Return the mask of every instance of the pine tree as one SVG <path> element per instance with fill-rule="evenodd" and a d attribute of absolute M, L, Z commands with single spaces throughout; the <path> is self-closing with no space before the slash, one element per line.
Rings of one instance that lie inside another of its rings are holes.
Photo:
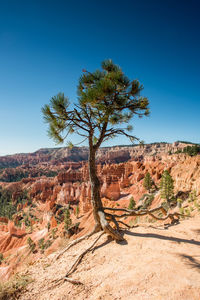
<path fill-rule="evenodd" d="M 133 197 L 131 197 L 129 201 L 129 204 L 128 209 L 130 209 L 130 210 L 134 209 L 134 208 L 136 204 L 136 202 L 135 202 Z"/>
<path fill-rule="evenodd" d="M 143 185 L 146 190 L 148 190 L 149 193 L 153 184 L 153 181 L 149 172 L 147 172 L 144 178 Z"/>
<path fill-rule="evenodd" d="M 70 213 L 69 208 L 67 208 L 64 213 L 64 228 L 67 233 L 69 229 L 72 224 L 72 221 L 70 217 Z"/>
<path fill-rule="evenodd" d="M 92 73 L 84 69 L 83 74 L 80 78 L 78 86 L 78 102 L 71 108 L 68 98 L 66 98 L 62 92 L 52 98 L 49 105 L 45 105 L 42 109 L 45 121 L 49 124 L 49 128 L 48 132 L 50 137 L 54 139 L 57 143 L 62 143 L 68 135 L 75 133 L 83 139 L 80 142 L 87 140 L 89 148 L 89 156 L 88 161 L 89 175 L 91 186 L 91 199 L 95 224 L 95 231 L 103 230 L 110 234 L 114 239 L 122 240 L 123 239 L 119 232 L 115 232 L 109 224 L 106 218 L 101 199 L 100 192 L 101 185 L 96 170 L 96 153 L 103 142 L 120 135 L 129 138 L 132 142 L 139 139 L 131 134 L 133 128 L 130 122 L 133 116 L 143 117 L 149 115 L 148 103 L 148 99 L 140 95 L 143 87 L 138 80 L 131 80 L 125 75 L 120 67 L 115 64 L 110 59 L 102 62 L 102 68 Z M 73 146 L 70 141 L 68 146 Z M 126 127 L 122 126 L 123 123 L 127 125 Z"/>
<path fill-rule="evenodd" d="M 168 202 L 170 201 L 174 194 L 174 188 L 173 179 L 167 170 L 165 170 L 162 175 L 160 183 L 160 188 L 161 198 L 166 200 Z"/>

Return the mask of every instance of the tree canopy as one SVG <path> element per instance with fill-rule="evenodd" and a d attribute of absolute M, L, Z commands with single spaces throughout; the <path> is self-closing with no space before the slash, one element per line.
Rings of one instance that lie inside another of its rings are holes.
<path fill-rule="evenodd" d="M 123 73 L 122 69 L 110 60 L 102 61 L 101 70 L 97 70 L 92 73 L 84 70 L 80 78 L 77 91 L 78 96 L 77 103 L 71 107 L 69 100 L 62 92 L 51 98 L 49 105 L 45 105 L 42 109 L 45 121 L 49 124 L 49 128 L 48 132 L 49 136 L 59 143 L 63 142 L 70 134 L 75 133 L 81 136 L 84 140 L 88 139 L 90 144 L 96 150 L 99 148 L 102 142 L 120 135 L 124 135 L 133 141 L 136 137 L 131 135 L 132 127 L 129 123 L 134 115 L 141 117 L 149 114 L 149 103 L 147 98 L 140 95 L 143 87 L 138 80 L 131 80 Z M 122 127 L 122 123 L 126 123 L 126 127 Z"/>

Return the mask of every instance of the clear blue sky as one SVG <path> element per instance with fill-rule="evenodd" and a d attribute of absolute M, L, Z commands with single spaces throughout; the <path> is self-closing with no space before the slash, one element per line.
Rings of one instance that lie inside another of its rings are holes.
<path fill-rule="evenodd" d="M 76 97 L 76 87 L 82 68 L 92 71 L 98 68 L 102 60 L 109 58 L 121 66 L 124 72 L 132 79 L 138 78 L 144 86 L 143 94 L 149 98 L 150 102 L 151 115 L 147 118 L 133 120 L 134 134 L 146 142 L 185 140 L 200 142 L 199 124 L 200 106 L 200 17 L 200 0 L 167 0 L 163 1 L 157 0 L 136 1 L 132 0 L 115 1 L 111 0 L 75 0 L 71 1 L 51 0 L 12 0 L 0 0 L 0 151 L 0 155 L 21 152 L 31 152 L 43 147 L 55 147 L 54 143 L 46 135 L 47 125 L 43 123 L 41 107 L 48 102 L 51 97 L 61 91 L 65 93 L 73 102 Z M 128 144 L 129 140 L 121 139 L 112 140 L 112 144 Z"/>

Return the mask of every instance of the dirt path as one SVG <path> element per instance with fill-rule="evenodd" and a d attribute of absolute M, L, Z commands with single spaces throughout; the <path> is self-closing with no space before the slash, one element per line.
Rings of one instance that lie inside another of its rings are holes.
<path fill-rule="evenodd" d="M 28 272 L 35 281 L 29 285 L 26 293 L 21 295 L 20 299 L 55 300 L 67 299 L 80 300 L 86 299 L 93 300 L 112 300 L 116 299 L 131 300 L 161 300 L 165 299 L 170 300 L 200 300 L 200 216 L 192 219 L 183 221 L 178 225 L 164 229 L 156 227 L 155 223 L 150 227 L 144 226 L 135 228 L 125 234 L 127 244 L 120 244 L 108 241 L 105 235 L 100 239 L 94 252 L 90 252 L 83 260 L 72 277 L 84 283 L 79 287 L 67 282 L 62 282 L 56 286 L 51 282 L 64 276 L 78 255 L 88 247 L 96 237 L 95 235 L 88 240 L 81 243 L 73 247 L 58 260 L 52 263 L 53 254 L 34 265 L 29 267 Z"/>

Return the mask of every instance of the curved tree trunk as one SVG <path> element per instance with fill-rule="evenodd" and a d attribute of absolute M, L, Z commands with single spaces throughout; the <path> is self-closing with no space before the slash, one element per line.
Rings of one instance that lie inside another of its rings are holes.
<path fill-rule="evenodd" d="M 90 145 L 89 153 L 89 157 L 88 161 L 89 165 L 89 174 L 91 186 L 91 198 L 93 210 L 93 215 L 94 215 L 96 231 L 98 231 L 102 230 L 111 236 L 112 236 L 113 239 L 118 240 L 124 240 L 120 233 L 119 232 L 114 230 L 109 224 L 106 219 L 101 199 L 100 192 L 100 188 L 101 188 L 99 179 L 97 175 L 96 168 L 96 161 L 95 159 L 96 151 L 92 145 Z"/>
<path fill-rule="evenodd" d="M 101 227 L 101 223 L 100 218 L 98 213 L 99 211 L 103 211 L 103 207 L 100 195 L 100 182 L 98 177 L 96 173 L 96 168 L 95 159 L 96 151 L 92 148 L 94 147 L 90 146 L 89 153 L 89 157 L 88 161 L 89 167 L 89 173 L 91 188 L 91 202 L 92 200 L 93 213 L 96 225 L 100 230 Z"/>

